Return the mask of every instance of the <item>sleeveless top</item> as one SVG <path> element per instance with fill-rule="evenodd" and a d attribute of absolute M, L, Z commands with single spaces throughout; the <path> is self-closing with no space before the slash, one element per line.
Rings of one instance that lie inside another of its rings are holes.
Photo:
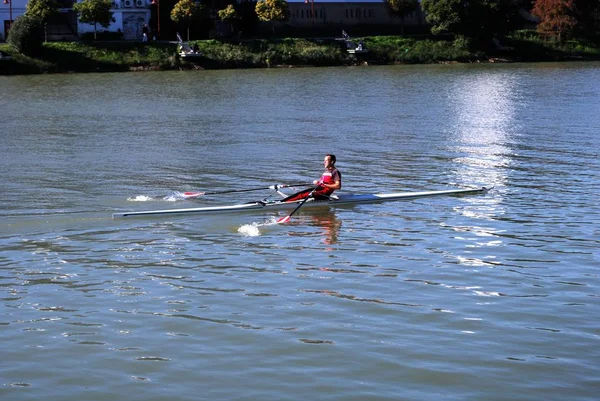
<path fill-rule="evenodd" d="M 332 171 L 326 170 L 322 175 L 320 181 L 325 184 L 334 184 L 336 180 L 341 182 L 341 174 L 335 167 Z M 314 191 L 319 194 L 330 195 L 336 190 L 329 188 L 325 188 Z"/>

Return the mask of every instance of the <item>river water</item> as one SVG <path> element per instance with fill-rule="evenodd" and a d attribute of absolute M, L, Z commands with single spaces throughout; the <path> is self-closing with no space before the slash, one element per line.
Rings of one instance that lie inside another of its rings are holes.
<path fill-rule="evenodd" d="M 4 400 L 430 400 L 596 400 L 600 389 L 600 134 L 600 63 L 465 65 L 52 75 L 0 77 L 0 164 L 0 343 L 0 397 Z M 251 226 L 286 214 L 282 212 L 112 220 L 112 212 L 239 203 L 272 196 L 272 191 L 243 192 L 183 201 L 171 195 L 188 190 L 220 191 L 311 181 L 320 175 L 324 153 L 335 153 L 345 182 L 341 193 L 398 192 L 493 186 L 488 194 L 433 198 L 316 210 L 302 210 L 286 225 Z"/>

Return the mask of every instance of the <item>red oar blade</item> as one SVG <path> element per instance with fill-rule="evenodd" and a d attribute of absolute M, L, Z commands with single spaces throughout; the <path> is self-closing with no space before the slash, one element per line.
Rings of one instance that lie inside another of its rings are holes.
<path fill-rule="evenodd" d="M 181 194 L 185 198 L 194 198 L 200 196 L 205 195 L 205 192 L 185 192 Z"/>
<path fill-rule="evenodd" d="M 291 215 L 287 215 L 287 216 L 277 219 L 276 223 L 280 224 L 289 222 L 291 219 Z"/>

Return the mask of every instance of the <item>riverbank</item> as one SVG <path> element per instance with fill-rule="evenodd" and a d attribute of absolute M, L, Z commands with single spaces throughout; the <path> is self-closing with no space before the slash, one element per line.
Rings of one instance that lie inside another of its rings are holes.
<path fill-rule="evenodd" d="M 191 45 L 196 44 L 203 56 L 189 61 L 180 57 L 175 42 L 55 42 L 45 43 L 41 52 L 37 57 L 30 57 L 19 54 L 6 44 L 0 44 L 0 51 L 10 56 L 10 60 L 0 61 L 0 75 L 78 72 L 110 72 L 150 70 L 261 68 L 303 66 L 324 66 L 452 63 L 457 62 L 519 62 L 579 60 L 600 60 L 600 46 L 598 41 L 584 40 L 574 40 L 563 43 L 541 40 L 533 31 L 520 31 L 501 41 L 495 41 L 483 50 L 470 50 L 468 44 L 460 40 L 452 40 L 446 37 L 422 37 L 378 36 L 357 38 L 355 43 L 362 41 L 368 52 L 361 54 L 350 54 L 344 41 L 330 38 L 309 40 L 292 38 L 276 40 L 249 40 L 233 42 L 211 40 L 191 41 Z"/>

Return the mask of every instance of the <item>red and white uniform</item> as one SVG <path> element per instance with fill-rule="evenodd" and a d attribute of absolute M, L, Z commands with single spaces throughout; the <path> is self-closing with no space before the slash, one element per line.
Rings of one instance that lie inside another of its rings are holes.
<path fill-rule="evenodd" d="M 331 185 L 338 181 L 341 183 L 341 174 L 335 167 L 331 171 L 327 170 L 323 173 L 319 181 L 319 185 L 320 183 Z M 329 188 L 325 188 L 321 189 L 317 189 L 313 195 L 323 195 L 327 196 L 332 194 L 336 190 Z"/>
<path fill-rule="evenodd" d="M 341 174 L 335 167 L 331 170 L 326 170 L 322 175 L 317 185 L 317 190 L 315 190 L 312 196 L 313 198 L 326 200 L 336 189 L 326 188 L 318 185 L 322 183 L 330 185 L 335 183 L 337 181 L 341 182 Z M 312 192 L 312 188 L 309 188 L 291 195 L 281 201 L 287 202 L 300 200 L 305 198 Z"/>

